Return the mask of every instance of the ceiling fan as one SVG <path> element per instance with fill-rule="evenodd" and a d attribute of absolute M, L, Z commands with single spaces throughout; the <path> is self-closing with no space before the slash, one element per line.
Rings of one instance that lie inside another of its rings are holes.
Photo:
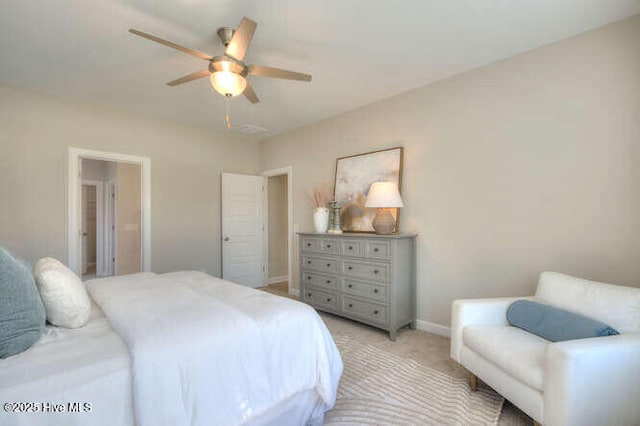
<path fill-rule="evenodd" d="M 311 81 L 312 75 L 275 68 L 257 65 L 246 65 L 243 61 L 258 24 L 244 16 L 236 29 L 224 27 L 218 29 L 218 35 L 226 50 L 223 55 L 214 57 L 196 50 L 190 49 L 147 33 L 132 29 L 128 30 L 133 34 L 170 47 L 209 62 L 208 69 L 195 72 L 167 83 L 170 86 L 174 86 L 205 77 L 210 76 L 211 83 L 215 90 L 226 97 L 236 96 L 242 93 L 251 103 L 258 103 L 259 99 L 246 78 L 249 75 L 303 81 Z"/>

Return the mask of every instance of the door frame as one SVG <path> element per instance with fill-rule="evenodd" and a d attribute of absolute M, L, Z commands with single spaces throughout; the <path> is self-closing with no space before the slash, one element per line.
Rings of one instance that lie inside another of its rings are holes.
<path fill-rule="evenodd" d="M 105 219 L 104 210 L 104 182 L 102 181 L 83 179 L 80 185 L 94 186 L 96 191 L 96 276 L 104 276 L 104 259 L 104 234 L 105 226 L 104 217 Z"/>
<path fill-rule="evenodd" d="M 79 164 L 82 159 L 91 159 L 121 163 L 136 164 L 141 165 L 141 205 L 142 209 L 141 216 L 141 272 L 151 272 L 151 162 L 150 158 L 110 152 L 73 147 L 69 147 L 68 154 L 68 198 L 67 221 L 67 253 L 69 268 L 79 275 L 81 271 L 81 240 L 80 191 L 82 178 Z"/>
<path fill-rule="evenodd" d="M 271 177 L 287 175 L 287 223 L 288 259 L 288 294 L 295 294 L 292 284 L 293 278 L 293 218 L 293 166 L 284 167 L 263 171 L 260 175 L 267 178 Z M 269 256 L 268 245 L 269 234 L 268 233 L 268 180 L 265 192 L 265 206 L 264 210 L 265 230 L 265 252 L 266 256 L 265 260 L 267 272 L 266 276 L 268 281 Z"/>

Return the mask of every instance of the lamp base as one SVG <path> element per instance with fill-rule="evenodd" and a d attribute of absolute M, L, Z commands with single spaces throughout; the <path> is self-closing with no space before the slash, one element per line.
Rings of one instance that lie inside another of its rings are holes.
<path fill-rule="evenodd" d="M 395 220 L 389 209 L 380 208 L 372 223 L 372 225 L 377 234 L 386 235 L 393 234 L 396 224 Z"/>

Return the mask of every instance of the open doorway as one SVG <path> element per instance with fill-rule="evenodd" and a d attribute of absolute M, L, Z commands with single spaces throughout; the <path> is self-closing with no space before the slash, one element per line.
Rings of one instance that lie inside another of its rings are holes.
<path fill-rule="evenodd" d="M 82 158 L 80 166 L 82 179 L 81 194 L 81 251 L 82 279 L 85 280 L 100 276 L 122 275 L 141 271 L 141 165 Z"/>
<path fill-rule="evenodd" d="M 102 185 L 98 182 L 91 182 L 83 179 L 82 188 L 82 279 L 92 278 L 98 275 L 98 247 L 102 241 L 98 242 L 98 232 L 101 225 L 102 217 L 98 219 L 98 212 L 102 210 Z"/>
<path fill-rule="evenodd" d="M 127 274 L 150 270 L 150 162 L 148 158 L 74 148 L 69 149 L 68 263 L 70 268 L 85 280 L 95 277 Z"/>
<path fill-rule="evenodd" d="M 268 222 L 268 243 L 267 252 L 269 253 L 268 262 L 268 285 L 275 289 L 288 292 L 288 238 L 287 225 L 288 221 L 287 214 L 287 175 L 267 177 L 268 198 L 267 196 Z"/>
<path fill-rule="evenodd" d="M 266 193 L 266 227 L 267 283 L 271 292 L 286 294 L 293 294 L 294 283 L 292 254 L 293 250 L 291 186 L 292 172 L 291 167 L 287 167 L 268 171 L 261 174 L 267 178 Z"/>

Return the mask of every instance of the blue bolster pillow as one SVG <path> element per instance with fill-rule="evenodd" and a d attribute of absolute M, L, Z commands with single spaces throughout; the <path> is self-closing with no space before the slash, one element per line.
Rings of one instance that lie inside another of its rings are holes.
<path fill-rule="evenodd" d="M 40 295 L 30 268 L 4 248 L 0 246 L 0 358 L 6 358 L 24 351 L 34 344 L 41 336 L 45 328 L 46 314 Z"/>
<path fill-rule="evenodd" d="M 606 324 L 596 320 L 548 305 L 525 300 L 518 300 L 510 305 L 506 314 L 509 324 L 553 342 L 613 335 L 617 335 L 620 333 Z"/>

